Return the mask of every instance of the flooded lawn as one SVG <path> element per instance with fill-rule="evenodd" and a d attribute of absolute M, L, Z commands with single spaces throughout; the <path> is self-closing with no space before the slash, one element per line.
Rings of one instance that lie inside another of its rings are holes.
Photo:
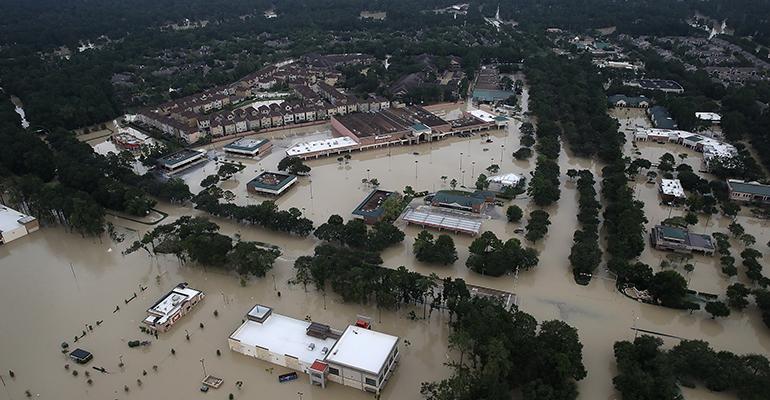
<path fill-rule="evenodd" d="M 241 287 L 236 277 L 192 266 L 182 266 L 173 258 L 154 259 L 141 252 L 123 257 L 120 252 L 128 243 L 116 244 L 107 239 L 83 239 L 60 228 L 48 228 L 0 248 L 0 337 L 0 371 L 6 383 L 0 398 L 19 399 L 27 389 L 41 398 L 166 398 L 171 399 L 224 398 L 232 391 L 237 398 L 365 399 L 372 395 L 333 384 L 325 389 L 311 386 L 304 375 L 292 383 L 278 384 L 277 377 L 285 369 L 228 351 L 227 336 L 240 325 L 244 313 L 256 303 L 272 306 L 275 312 L 298 318 L 310 315 L 313 320 L 341 328 L 363 313 L 376 319 L 375 329 L 407 339 L 411 345 L 401 345 L 402 357 L 394 375 L 385 388 L 382 399 L 417 399 L 421 382 L 448 377 L 447 317 L 436 314 L 429 320 L 408 320 L 409 307 L 379 314 L 375 307 L 341 303 L 335 294 L 322 297 L 314 290 L 288 286 L 294 258 L 313 252 L 314 238 L 298 239 L 214 218 L 224 233 L 278 245 L 285 251 L 270 275 Z M 588 286 L 575 285 L 567 258 L 577 224 L 577 186 L 564 174 L 568 168 L 591 170 L 600 182 L 601 165 L 594 161 L 572 156 L 564 145 L 559 160 L 562 172 L 561 201 L 547 209 L 552 222 L 547 237 L 532 246 L 540 251 L 540 265 L 517 276 L 491 278 L 469 271 L 464 264 L 472 237 L 453 234 L 460 258 L 454 266 L 432 266 L 415 261 L 410 249 L 419 229 L 400 225 L 408 235 L 403 244 L 384 251 L 385 266 L 403 266 L 421 273 L 465 278 L 469 283 L 517 293 L 520 307 L 540 320 L 561 319 L 578 328 L 589 377 L 579 383 L 580 399 L 616 399 L 611 382 L 615 372 L 612 345 L 617 340 L 633 340 L 635 327 L 688 339 L 704 339 L 716 349 L 767 354 L 770 350 L 770 337 L 753 306 L 726 319 L 713 320 L 704 312 L 687 313 L 639 303 L 622 296 L 602 266 Z M 510 154 L 519 148 L 519 122 L 514 121 L 506 130 L 490 131 L 491 144 L 477 136 L 411 146 L 352 153 L 348 164 L 329 157 L 307 162 L 313 172 L 276 200 L 281 208 L 298 207 L 318 225 L 334 213 L 350 219 L 350 213 L 371 189 L 361 179 L 378 179 L 381 189 L 402 191 L 407 184 L 416 191 L 446 189 L 452 179 L 470 187 L 489 164 L 499 164 L 501 173 L 515 172 L 529 177 L 535 161 L 515 161 Z M 207 293 L 206 300 L 156 341 L 136 329 L 149 306 L 180 281 Z M 268 198 L 246 194 L 245 184 L 263 169 L 274 170 L 286 147 L 307 137 L 328 135 L 328 128 L 318 126 L 295 131 L 285 138 L 274 137 L 274 151 L 260 160 L 241 159 L 247 167 L 220 186 L 235 193 L 237 204 L 251 204 Z M 95 329 L 74 345 L 91 351 L 95 358 L 88 366 L 104 366 L 110 374 L 89 370 L 94 385 L 86 384 L 85 367 L 71 367 L 81 372 L 77 378 L 63 368 L 69 361 L 59 351 L 59 344 L 87 329 L 84 324 L 93 324 Z M 722 294 L 731 281 L 719 272 L 718 258 L 696 256 L 695 271 L 687 277 L 692 288 Z M 644 202 L 649 227 L 670 216 L 684 214 L 684 210 L 660 206 L 656 187 L 641 177 L 633 183 L 636 196 Z M 698 170 L 699 155 L 672 144 L 643 143 L 637 149 L 654 163 L 664 152 L 689 154 L 685 161 Z M 524 224 L 508 224 L 504 217 L 506 207 L 496 207 L 482 226 L 504 240 L 515 235 L 513 231 Z M 765 244 L 770 238 L 767 222 L 742 216 L 737 219 L 757 240 L 756 248 L 769 257 Z M 180 174 L 196 193 L 203 178 L 217 170 L 214 162 Z M 207 372 L 225 379 L 224 387 L 205 395 L 199 392 L 203 358 Z M 730 220 L 716 215 L 709 219 L 702 217 L 694 232 L 725 231 Z M 107 217 L 132 239 L 146 230 L 147 226 Z M 161 204 L 171 221 L 181 215 L 201 215 L 197 210 Z M 667 253 L 647 248 L 640 259 L 656 268 Z M 725 399 L 700 389 L 684 390 L 687 399 Z M 153 340 L 148 348 L 128 349 L 127 340 Z M 524 208 L 525 216 L 534 208 L 525 195 L 511 202 Z M 618 118 L 646 123 L 632 112 Z M 238 379 L 246 382 L 240 392 L 233 386 Z M 734 256 L 743 248 L 733 242 Z M 228 142 L 209 146 L 213 152 Z M 625 153 L 631 155 L 633 147 L 628 142 Z M 16 372 L 16 378 L 8 378 L 7 370 Z M 124 304 L 136 291 L 138 298 Z M 125 367 L 117 368 L 122 354 Z M 742 267 L 737 280 L 744 280 Z M 187 329 L 192 340 L 184 340 Z M 671 346 L 677 339 L 666 339 Z"/>

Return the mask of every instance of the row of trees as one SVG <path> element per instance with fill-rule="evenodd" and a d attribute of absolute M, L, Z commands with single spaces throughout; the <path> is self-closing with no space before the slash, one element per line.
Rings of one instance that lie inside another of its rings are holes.
<path fill-rule="evenodd" d="M 264 249 L 254 242 L 234 240 L 230 237 L 219 233 L 219 226 L 205 218 L 197 217 L 183 216 L 173 223 L 159 226 L 144 234 L 141 240 L 136 241 L 125 251 L 126 255 L 143 248 L 149 255 L 172 254 L 183 263 L 189 261 L 202 265 L 216 267 L 234 271 L 245 278 L 251 275 L 262 277 L 271 269 L 276 258 L 280 255 L 280 251 L 273 249 Z"/>
<path fill-rule="evenodd" d="M 313 230 L 313 222 L 309 219 L 304 217 L 299 209 L 293 207 L 286 210 L 279 210 L 275 202 L 267 200 L 257 205 L 241 206 L 229 203 L 220 203 L 220 199 L 224 196 L 224 191 L 213 185 L 202 190 L 193 200 L 196 204 L 196 208 L 217 216 L 232 219 L 240 223 L 256 225 L 275 231 L 288 233 L 303 237 L 308 236 Z"/>
<path fill-rule="evenodd" d="M 646 335 L 638 336 L 633 342 L 624 341 L 616 342 L 614 348 L 618 374 L 613 380 L 614 386 L 622 395 L 624 399 L 651 400 L 674 400 L 682 398 L 679 385 L 694 387 L 696 383 L 704 384 L 711 391 L 734 393 L 739 399 L 767 399 L 766 388 L 770 383 L 770 363 L 766 357 L 758 354 L 738 355 L 728 351 L 714 351 L 707 342 L 696 340 L 684 340 L 668 351 L 661 349 L 663 343 L 661 339 Z"/>
<path fill-rule="evenodd" d="M 579 211 L 577 217 L 582 229 L 576 230 L 573 237 L 573 244 L 569 258 L 572 267 L 575 280 L 586 282 L 585 277 L 592 274 L 601 261 L 602 254 L 599 245 L 598 226 L 599 222 L 598 215 L 601 205 L 596 198 L 597 193 L 594 187 L 595 183 L 593 174 L 587 170 L 582 170 L 577 173 L 579 177 L 577 183 Z"/>
<path fill-rule="evenodd" d="M 365 304 L 372 302 L 380 309 L 394 309 L 403 304 L 423 304 L 425 317 L 429 306 L 431 314 L 435 309 L 442 309 L 445 303 L 452 310 L 460 295 L 469 293 L 462 280 L 452 281 L 450 277 L 445 279 L 439 289 L 440 279 L 434 275 L 427 277 L 408 270 L 402 266 L 397 269 L 389 269 L 381 266 L 382 260 L 377 253 L 337 246 L 330 244 L 322 244 L 316 247 L 312 256 L 301 256 L 295 262 L 295 276 L 289 283 L 303 285 L 307 291 L 307 285 L 314 285 L 316 289 L 325 293 L 328 288 L 342 297 L 343 300 Z"/>
<path fill-rule="evenodd" d="M 527 121 L 528 122 L 523 122 L 520 128 L 521 137 L 520 138 L 520 143 L 522 147 L 513 153 L 513 157 L 518 160 L 522 160 L 530 158 L 532 156 L 532 152 L 531 148 L 536 142 L 534 135 L 534 127 L 531 122 Z"/>

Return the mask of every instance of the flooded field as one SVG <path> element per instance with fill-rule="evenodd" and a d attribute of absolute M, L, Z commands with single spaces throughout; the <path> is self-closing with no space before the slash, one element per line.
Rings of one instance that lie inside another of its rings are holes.
<path fill-rule="evenodd" d="M 125 257 L 120 252 L 128 244 L 81 237 L 50 227 L 0 249 L 0 371 L 5 383 L 0 398 L 23 399 L 25 390 L 42 398 L 136 398 L 225 398 L 232 391 L 236 398 L 303 399 L 365 399 L 372 395 L 333 384 L 325 389 L 311 386 L 304 375 L 292 383 L 278 384 L 277 377 L 285 369 L 228 351 L 226 339 L 255 302 L 275 307 L 275 312 L 343 327 L 361 313 L 375 317 L 375 329 L 404 338 L 401 362 L 383 394 L 382 399 L 417 399 L 421 381 L 440 379 L 450 373 L 443 363 L 453 355 L 447 348 L 447 316 L 434 315 L 429 321 L 407 319 L 410 308 L 382 312 L 382 323 L 375 307 L 341 303 L 333 294 L 324 298 L 314 291 L 288 285 L 295 257 L 313 252 L 314 238 L 298 239 L 214 218 L 225 233 L 279 245 L 285 252 L 270 275 L 241 287 L 236 277 L 194 266 L 182 266 L 173 258 L 151 258 L 141 251 Z M 587 287 L 574 284 L 567 259 L 577 224 L 577 195 L 575 185 L 563 173 L 570 168 L 591 170 L 600 181 L 600 163 L 572 156 L 564 145 L 559 160 L 562 172 L 561 201 L 548 209 L 552 222 L 547 237 L 532 246 L 540 251 L 540 265 L 518 276 L 488 277 L 469 271 L 464 264 L 472 237 L 453 234 L 460 258 L 453 266 L 431 266 L 414 261 L 410 247 L 420 229 L 401 226 L 408 236 L 403 243 L 382 253 L 388 267 L 404 266 L 420 273 L 463 278 L 473 284 L 517 293 L 520 307 L 540 320 L 561 319 L 578 328 L 589 377 L 579 383 L 580 399 L 617 399 L 611 380 L 615 373 L 612 348 L 614 341 L 634 339 L 634 327 L 684 338 L 708 340 L 715 349 L 770 354 L 770 336 L 753 306 L 726 319 L 713 320 L 704 312 L 687 313 L 638 303 L 619 294 L 610 276 L 601 269 Z M 519 148 L 519 122 L 513 121 L 506 130 L 490 131 L 489 142 L 479 137 L 453 138 L 438 142 L 352 153 L 348 163 L 329 158 L 308 161 L 313 172 L 276 200 L 281 208 L 298 207 L 318 225 L 335 213 L 346 218 L 372 188 L 361 180 L 376 178 L 382 189 L 402 191 L 407 184 L 417 191 L 448 188 L 451 179 L 470 187 L 489 164 L 499 164 L 501 173 L 515 172 L 529 177 L 535 161 L 515 161 L 510 154 Z M 128 349 L 126 341 L 151 339 L 136 329 L 149 305 L 182 280 L 208 293 L 205 301 L 147 349 Z M 327 128 L 319 126 L 272 134 L 275 146 L 271 154 L 259 160 L 240 159 L 247 167 L 220 186 L 235 193 L 237 204 L 255 203 L 267 198 L 247 194 L 244 185 L 262 169 L 273 170 L 287 147 L 298 141 L 330 134 Z M 731 281 L 719 272 L 718 257 L 696 257 L 695 270 L 687 276 L 693 289 L 722 294 Z M 90 370 L 93 385 L 87 385 L 84 367 L 63 368 L 69 361 L 59 351 L 59 344 L 88 329 L 84 324 L 93 324 L 95 329 L 75 344 L 95 353 L 89 366 L 104 366 L 110 374 Z M 660 206 L 656 187 L 641 176 L 633 183 L 636 196 L 644 202 L 649 227 L 670 215 L 683 215 L 684 210 Z M 625 153 L 641 152 L 641 156 L 654 162 L 665 152 L 688 154 L 685 160 L 699 170 L 700 155 L 673 144 L 642 143 L 635 150 L 629 140 Z M 504 207 L 496 207 L 483 222 L 482 230 L 491 230 L 504 239 L 515 236 L 514 229 L 523 225 L 506 223 Z M 757 240 L 756 248 L 769 257 L 765 244 L 770 238 L 767 222 L 748 217 L 746 211 L 737 219 Z M 214 160 L 179 175 L 197 192 L 201 179 L 217 170 Z M 226 379 L 222 388 L 204 395 L 198 391 L 204 364 L 207 372 Z M 716 215 L 702 220 L 692 230 L 703 232 L 725 231 L 730 220 Z M 149 227 L 109 217 L 132 241 Z M 623 127 L 648 123 L 639 110 L 615 114 Z M 159 204 L 172 220 L 182 215 L 201 214 L 195 209 Z M 640 259 L 657 269 L 666 253 L 647 248 Z M 697 388 L 683 392 L 690 399 L 729 399 Z M 528 213 L 534 208 L 525 196 L 513 201 Z M 240 393 L 233 384 L 239 379 L 246 383 Z M 448 115 L 465 105 L 446 106 Z M 210 146 L 209 151 L 218 151 L 226 142 Z M 743 247 L 736 242 L 732 251 L 737 255 Z M 123 303 L 135 293 L 139 296 L 128 304 Z M 6 371 L 13 370 L 17 376 L 11 379 Z M 677 339 L 666 339 L 666 344 L 674 345 Z M 744 280 L 742 267 L 737 280 Z M 126 366 L 118 368 L 121 357 Z"/>

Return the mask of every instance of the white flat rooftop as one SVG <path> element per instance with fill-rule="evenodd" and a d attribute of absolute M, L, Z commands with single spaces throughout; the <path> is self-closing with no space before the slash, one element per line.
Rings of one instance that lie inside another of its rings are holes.
<path fill-rule="evenodd" d="M 685 193 L 680 181 L 677 179 L 662 179 L 661 181 L 660 188 L 661 192 L 665 195 L 673 196 L 679 198 L 686 198 Z"/>
<path fill-rule="evenodd" d="M 495 120 L 495 115 L 492 114 L 488 112 L 482 110 L 474 109 L 476 110 L 471 110 L 469 113 L 475 117 L 485 122 L 494 122 Z"/>
<path fill-rule="evenodd" d="M 166 320 L 176 313 L 184 302 L 196 296 L 202 292 L 188 287 L 175 287 L 167 296 L 157 303 L 151 308 L 147 310 L 149 314 L 162 317 L 155 323 L 164 324 Z"/>
<path fill-rule="evenodd" d="M 374 375 L 378 374 L 387 361 L 391 351 L 398 341 L 398 337 L 350 325 L 345 331 L 326 357 L 326 361 L 347 366 L 356 369 L 368 372 Z"/>
<path fill-rule="evenodd" d="M 5 232 L 18 229 L 22 224 L 18 222 L 23 218 L 28 218 L 28 216 L 15 210 L 0 204 L 0 232 Z"/>
<path fill-rule="evenodd" d="M 290 156 L 296 156 L 318 152 L 333 150 L 338 150 L 359 145 L 352 138 L 346 137 L 337 137 L 333 138 L 299 143 L 286 150 L 286 154 Z"/>
<path fill-rule="evenodd" d="M 504 174 L 492 176 L 487 179 L 491 183 L 497 183 L 503 186 L 516 186 L 523 178 L 523 176 L 513 173 L 507 173 L 509 174 Z"/>
<path fill-rule="evenodd" d="M 710 112 L 696 112 L 695 114 L 696 118 L 700 119 L 701 120 L 713 122 L 720 122 L 721 120 L 721 115 L 716 113 Z"/>
<path fill-rule="evenodd" d="M 310 322 L 287 317 L 273 312 L 263 323 L 247 320 L 229 337 L 245 345 L 267 349 L 272 353 L 288 355 L 298 358 L 302 362 L 310 364 L 317 359 L 324 359 L 322 350 L 325 346 L 329 350 L 334 346 L 335 340 L 331 338 L 323 339 L 308 336 L 306 332 Z"/>

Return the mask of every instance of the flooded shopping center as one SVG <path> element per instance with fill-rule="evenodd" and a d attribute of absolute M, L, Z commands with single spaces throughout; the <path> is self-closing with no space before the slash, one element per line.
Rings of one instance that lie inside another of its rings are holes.
<path fill-rule="evenodd" d="M 375 306 L 345 303 L 335 294 L 322 295 L 314 289 L 287 283 L 293 276 L 293 260 L 311 253 L 317 242 L 313 237 L 301 239 L 213 217 L 224 233 L 279 246 L 283 253 L 267 276 L 241 284 L 237 276 L 193 265 L 182 265 L 174 257 L 153 257 L 142 251 L 123 256 L 123 250 L 152 226 L 110 216 L 109 220 L 127 240 L 118 244 L 105 235 L 100 239 L 82 238 L 59 227 L 45 228 L 0 249 L 0 374 L 4 382 L 0 398 L 23 399 L 27 390 L 39 399 L 84 398 L 106 399 L 155 398 L 181 399 L 215 397 L 287 399 L 369 399 L 373 395 L 330 382 L 325 388 L 311 385 L 305 374 L 295 381 L 279 383 L 278 376 L 292 370 L 228 350 L 228 338 L 244 321 L 255 304 L 268 305 L 275 313 L 300 320 L 307 319 L 341 329 L 365 315 L 371 318 L 374 330 L 400 338 L 398 363 L 382 393 L 382 399 L 418 399 L 421 382 L 442 379 L 451 373 L 444 364 L 458 355 L 448 349 L 448 315 L 435 312 L 427 319 L 410 319 L 411 305 L 380 313 Z M 612 343 L 634 338 L 636 328 L 664 334 L 667 345 L 675 344 L 679 338 L 707 340 L 714 348 L 743 353 L 770 353 L 770 336 L 754 307 L 717 321 L 701 310 L 691 313 L 639 303 L 618 293 L 611 275 L 601 267 L 587 286 L 575 285 L 568 259 L 578 213 L 576 184 L 565 175 L 567 169 L 589 169 L 598 179 L 602 166 L 598 161 L 573 156 L 564 143 L 559 158 L 562 194 L 558 203 L 547 208 L 552 224 L 546 237 L 533 245 L 540 253 L 539 266 L 527 272 L 497 278 L 476 274 L 464 265 L 473 236 L 453 233 L 459 259 L 454 265 L 440 266 L 416 262 L 410 248 L 421 228 L 396 221 L 407 239 L 381 254 L 386 267 L 402 266 L 420 273 L 464 278 L 470 284 L 515 293 L 519 307 L 539 320 L 560 319 L 578 328 L 588 377 L 578 383 L 581 399 L 616 399 L 612 381 L 615 371 Z M 249 192 L 246 184 L 265 171 L 274 171 L 287 150 L 298 143 L 331 138 L 329 124 L 289 129 L 256 135 L 272 142 L 272 150 L 253 158 L 225 155 L 223 148 L 229 141 L 206 145 L 207 161 L 175 174 L 186 181 L 194 194 L 201 189 L 200 182 L 226 160 L 242 163 L 246 167 L 218 185 L 234 194 L 233 203 L 244 205 L 273 199 L 282 210 L 294 206 L 318 225 L 335 213 L 346 219 L 375 188 L 370 182 L 376 178 L 378 189 L 401 192 L 410 185 L 416 192 L 446 190 L 455 179 L 458 187 L 473 187 L 477 176 L 496 163 L 500 172 L 531 176 L 536 159 L 517 161 L 510 155 L 520 147 L 522 113 L 512 118 L 506 128 L 484 131 L 484 135 L 456 136 L 410 145 L 384 147 L 336 155 L 305 161 L 313 170 L 279 195 Z M 148 309 L 182 281 L 207 296 L 158 338 L 138 331 Z M 655 161 L 665 152 L 688 155 L 682 160 L 699 172 L 701 160 L 698 152 L 673 144 L 631 143 L 634 125 L 650 124 L 639 110 L 613 110 L 628 140 L 625 154 Z M 720 273 L 718 256 L 694 255 L 692 273 L 681 270 L 694 290 L 721 295 L 732 281 Z M 537 208 L 523 195 L 501 206 L 489 207 L 480 218 L 481 231 L 491 231 L 501 238 L 525 238 L 516 230 L 525 224 L 506 222 L 505 210 L 509 203 L 519 205 L 526 214 Z M 636 197 L 645 203 L 648 230 L 667 217 L 685 214 L 684 209 L 661 205 L 657 185 L 640 176 L 632 184 Z M 770 241 L 769 224 L 744 210 L 737 219 L 761 244 Z M 700 233 L 726 232 L 731 219 L 716 215 L 701 218 L 690 230 Z M 85 367 L 74 364 L 61 350 L 61 342 L 90 351 L 95 358 Z M 192 208 L 159 203 L 158 208 L 168 214 L 164 223 L 184 215 L 206 215 Z M 668 254 L 648 247 L 639 259 L 657 270 Z M 461 102 L 430 110 L 447 119 L 456 118 L 468 107 Z M 221 387 L 201 394 L 200 379 L 209 374 L 225 379 Z M 730 398 L 700 389 L 684 389 L 684 397 L 696 399 Z M 132 340 L 151 341 L 150 346 L 127 347 Z M 770 257 L 764 245 L 755 247 Z"/>

